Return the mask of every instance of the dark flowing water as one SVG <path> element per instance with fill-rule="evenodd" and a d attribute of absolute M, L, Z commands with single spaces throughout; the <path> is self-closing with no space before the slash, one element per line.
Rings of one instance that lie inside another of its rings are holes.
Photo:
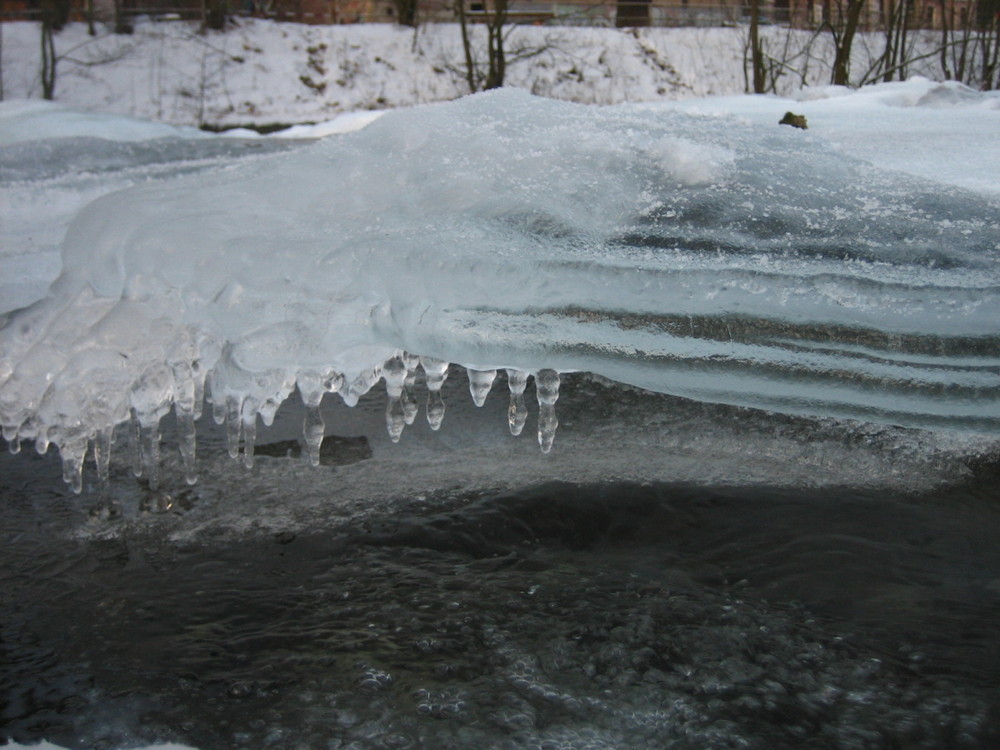
<path fill-rule="evenodd" d="M 531 439 L 502 436 L 505 401 L 495 393 L 482 411 L 466 406 L 454 378 L 441 433 L 416 425 L 394 446 L 380 432 L 381 397 L 373 396 L 352 412 L 330 405 L 331 431 L 355 437 L 343 444 L 341 465 L 312 468 L 294 459 L 265 457 L 249 472 L 223 458 L 219 435 L 203 423 L 202 480 L 193 489 L 170 477 L 176 460 L 166 457 L 164 489 L 154 493 L 127 478 L 126 456 L 116 459 L 111 501 L 119 506 L 89 514 L 96 495 L 72 496 L 63 488 L 57 458 L 31 453 L 0 458 L 3 527 L 0 542 L 0 736 L 27 743 L 44 738 L 71 748 L 120 748 L 171 740 L 202 748 L 987 748 L 1000 746 L 1000 499 L 995 454 L 965 455 L 911 432 L 803 421 L 679 402 L 577 378 L 564 386 L 556 451 L 543 458 Z M 281 415 L 270 436 L 286 440 L 301 414 Z"/>

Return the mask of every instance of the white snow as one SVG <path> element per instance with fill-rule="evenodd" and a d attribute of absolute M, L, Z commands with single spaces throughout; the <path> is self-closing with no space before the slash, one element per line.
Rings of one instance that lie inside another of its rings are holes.
<path fill-rule="evenodd" d="M 169 137 L 208 137 L 208 133 L 192 127 L 179 127 L 126 116 L 74 110 L 65 104 L 40 100 L 15 100 L 0 102 L 0 147 L 23 142 L 53 138 L 76 137 L 93 137 L 119 141 L 138 141 Z"/>
<path fill-rule="evenodd" d="M 854 90 L 832 86 L 803 89 L 791 97 L 762 96 L 758 97 L 740 96 L 689 100 L 669 105 L 680 110 L 694 113 L 738 116 L 745 122 L 766 125 L 775 123 L 788 110 L 807 116 L 810 134 L 821 137 L 846 154 L 881 167 L 976 190 L 995 193 L 1000 192 L 1000 152 L 996 147 L 995 138 L 1000 112 L 1000 92 L 976 92 L 956 82 L 936 82 L 920 76 L 905 82 L 882 84 Z"/>
<path fill-rule="evenodd" d="M 75 109 L 121 114 L 184 125 L 230 125 L 325 122 L 339 113 L 394 108 L 451 99 L 469 93 L 459 28 L 454 24 L 427 24 L 415 31 L 386 24 L 319 26 L 240 19 L 225 33 L 199 31 L 198 23 L 140 21 L 132 35 L 113 35 L 101 26 L 97 37 L 88 36 L 86 24 L 70 24 L 54 37 L 58 56 L 56 98 Z M 507 36 L 508 61 L 506 83 L 546 97 L 595 104 L 670 100 L 745 93 L 745 28 L 653 28 L 633 30 L 577 27 L 517 26 Z M 791 95 L 805 85 L 820 86 L 830 81 L 830 35 L 770 27 L 761 30 L 768 55 L 789 60 L 776 80 L 776 92 Z M 11 99 L 41 97 L 38 24 L 17 22 L 3 24 L 2 60 L 4 97 Z M 856 42 L 852 70 L 859 79 L 881 53 L 882 34 L 861 35 Z M 909 73 L 935 77 L 938 56 L 930 56 L 912 66 Z M 472 30 L 477 59 L 484 60 L 483 27 L 476 24 Z M 911 41 L 917 50 L 939 41 L 914 32 Z"/>
<path fill-rule="evenodd" d="M 209 131 L 189 126 L 176 126 L 129 116 L 73 109 L 66 104 L 42 100 L 0 101 L 0 147 L 47 139 L 68 138 L 97 138 L 110 141 L 131 142 L 168 138 L 189 139 L 202 139 L 215 137 Z M 385 111 L 360 111 L 341 114 L 320 123 L 290 126 L 270 134 L 276 138 L 311 139 L 350 132 L 362 128 L 382 115 Z M 220 132 L 219 136 L 233 138 L 262 138 L 257 131 L 246 128 L 233 128 Z"/>

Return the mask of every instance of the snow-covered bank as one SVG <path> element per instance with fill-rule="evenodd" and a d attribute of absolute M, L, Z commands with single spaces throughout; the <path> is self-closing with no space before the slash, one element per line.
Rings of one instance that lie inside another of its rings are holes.
<path fill-rule="evenodd" d="M 226 33 L 199 33 L 197 24 L 182 22 L 140 22 L 133 35 L 88 37 L 85 24 L 70 24 L 54 38 L 59 60 L 56 99 L 79 109 L 122 114 L 187 125 L 228 125 L 325 121 L 337 113 L 366 109 L 383 109 L 451 99 L 467 93 L 458 26 L 446 24 L 429 24 L 414 30 L 388 25 L 312 26 L 247 19 L 236 22 Z M 742 94 L 746 90 L 744 28 L 618 29 L 522 26 L 513 30 L 508 40 L 507 84 L 542 96 L 584 103 L 604 104 Z M 11 99 L 41 96 L 38 25 L 21 21 L 2 25 L 4 98 Z M 802 86 L 827 84 L 830 77 L 828 40 L 820 36 L 809 55 L 796 56 L 776 87 L 779 93 L 791 93 Z M 811 39 L 809 32 L 790 32 L 776 27 L 765 30 L 775 54 L 793 54 Z M 879 49 L 880 39 L 861 37 L 855 49 L 855 67 L 862 72 Z M 934 77 L 935 58 L 910 71 Z"/>

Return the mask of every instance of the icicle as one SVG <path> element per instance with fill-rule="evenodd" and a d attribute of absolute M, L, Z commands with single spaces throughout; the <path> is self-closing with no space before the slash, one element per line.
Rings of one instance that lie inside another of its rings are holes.
<path fill-rule="evenodd" d="M 398 442 L 406 422 L 405 409 L 401 400 L 407 374 L 407 368 L 402 356 L 398 355 L 385 361 L 382 366 L 381 374 L 384 381 L 388 398 L 385 415 L 387 429 L 392 442 Z"/>
<path fill-rule="evenodd" d="M 340 391 L 344 384 L 344 376 L 331 368 L 322 371 L 312 370 L 303 370 L 299 372 L 296 379 L 301 399 L 305 408 L 303 423 L 303 438 L 311 466 L 319 466 L 322 443 L 325 435 L 325 424 L 320 407 L 323 397 L 327 392 L 334 393 Z"/>
<path fill-rule="evenodd" d="M 172 363 L 170 368 L 173 380 L 173 404 L 185 410 L 193 411 L 195 399 L 195 383 L 191 363 L 187 361 L 181 360 Z"/>
<path fill-rule="evenodd" d="M 220 396 L 216 397 L 213 397 L 212 408 L 212 417 L 214 422 L 218 425 L 223 425 L 226 421 L 226 417 L 227 413 L 225 400 Z"/>
<path fill-rule="evenodd" d="M 403 410 L 405 425 L 412 425 L 416 418 L 419 408 L 415 397 L 409 388 L 404 388 L 400 400 Z"/>
<path fill-rule="evenodd" d="M 130 426 L 129 431 L 131 455 L 131 466 L 133 475 L 138 478 L 142 475 L 141 427 L 138 416 L 134 408 L 130 410 Z"/>
<path fill-rule="evenodd" d="M 385 382 L 386 391 L 390 399 L 398 399 L 402 392 L 407 372 L 402 357 L 397 355 L 385 361 L 382 366 L 381 371 L 382 378 Z"/>
<path fill-rule="evenodd" d="M 400 398 L 394 398 L 390 397 L 387 402 L 385 415 L 387 430 L 391 440 L 395 443 L 399 441 L 404 427 L 406 423 L 404 408 Z"/>
<path fill-rule="evenodd" d="M 73 494 L 80 494 L 82 490 L 82 471 L 84 459 L 88 445 L 88 439 L 82 439 L 60 445 L 60 454 L 62 461 L 63 481 L 70 485 Z"/>
<path fill-rule="evenodd" d="M 262 399 L 255 399 L 255 412 L 263 424 L 268 427 L 272 425 L 276 414 L 281 405 L 285 401 L 295 388 L 295 378 L 292 372 L 275 370 L 270 372 L 266 378 L 262 377 L 258 382 L 266 396 Z"/>
<path fill-rule="evenodd" d="M 172 367 L 174 378 L 174 409 L 178 438 L 178 449 L 181 456 L 186 482 L 193 485 L 197 480 L 196 469 L 196 433 L 195 422 L 200 401 L 199 400 L 198 374 L 195 368 L 197 363 L 182 362 L 174 363 Z"/>
<path fill-rule="evenodd" d="M 343 400 L 346 405 L 350 407 L 357 405 L 359 399 L 371 389 L 379 379 L 381 374 L 380 368 L 374 367 L 363 371 L 353 380 L 343 388 L 340 391 Z"/>
<path fill-rule="evenodd" d="M 0 430 L 0 434 L 2 434 L 5 440 L 10 441 L 14 439 L 19 434 L 19 426 L 10 424 L 4 424 Z"/>
<path fill-rule="evenodd" d="M 228 453 L 231 458 L 236 459 L 239 454 L 239 448 L 242 424 L 241 411 L 242 402 L 234 395 L 227 395 L 225 402 Z"/>
<path fill-rule="evenodd" d="M 545 369 L 536 373 L 535 378 L 536 394 L 540 409 L 538 420 L 538 440 L 543 453 L 549 453 L 552 447 L 558 423 L 555 413 L 555 404 L 559 397 L 560 376 L 555 370 Z"/>
<path fill-rule="evenodd" d="M 428 357 L 420 357 L 420 363 L 425 373 L 425 379 L 428 390 L 427 409 L 426 414 L 429 425 L 436 432 L 442 424 L 445 412 L 445 404 L 440 392 L 448 373 L 449 362 Z"/>
<path fill-rule="evenodd" d="M 46 455 L 49 445 L 48 433 L 42 429 L 35 439 L 35 450 L 38 455 Z"/>
<path fill-rule="evenodd" d="M 439 430 L 443 421 L 446 408 L 440 390 L 428 392 L 426 416 L 431 429 L 435 431 Z"/>
<path fill-rule="evenodd" d="M 175 402 L 175 415 L 178 437 L 178 447 L 181 458 L 187 484 L 192 485 L 197 482 L 196 439 L 195 412 L 182 409 Z"/>
<path fill-rule="evenodd" d="M 20 442 L 19 427 L 17 426 L 4 424 L 2 427 L 2 434 L 8 445 L 8 449 L 11 454 L 18 454 L 20 451 Z"/>
<path fill-rule="evenodd" d="M 201 418 L 205 396 L 206 387 L 205 386 L 206 375 L 202 370 L 201 360 L 196 359 L 191 364 L 192 379 L 194 384 L 194 393 L 193 416 L 194 422 Z"/>
<path fill-rule="evenodd" d="M 506 369 L 510 394 L 510 401 L 508 409 L 508 421 L 511 434 L 517 436 L 521 434 L 527 420 L 528 412 L 524 399 L 524 393 L 529 373 L 514 369 Z"/>
<path fill-rule="evenodd" d="M 326 424 L 323 420 L 323 414 L 319 411 L 319 406 L 323 399 L 323 387 L 317 374 L 309 372 L 300 372 L 296 382 L 299 388 L 299 396 L 302 400 L 302 405 L 306 407 L 306 412 L 302 419 L 302 440 L 306 445 L 306 451 L 309 455 L 309 463 L 315 466 L 319 466 L 319 452 L 323 444 L 323 437 L 326 433 Z"/>
<path fill-rule="evenodd" d="M 482 407 L 491 389 L 497 373 L 496 370 L 487 370 L 483 371 L 467 369 L 470 391 L 474 402 L 477 407 Z"/>
<path fill-rule="evenodd" d="M 253 468 L 254 462 L 254 454 L 256 433 L 257 413 L 256 405 L 253 399 L 247 398 L 243 401 L 242 409 L 243 451 L 243 462 L 246 468 Z"/>
<path fill-rule="evenodd" d="M 303 421 L 303 437 L 311 466 L 319 466 L 321 446 L 325 435 L 325 423 L 318 404 L 314 406 L 307 406 Z"/>
<path fill-rule="evenodd" d="M 403 351 L 400 355 L 407 370 L 408 376 L 412 373 L 415 376 L 416 371 L 420 363 L 421 359 L 418 355 L 413 354 Z"/>
<path fill-rule="evenodd" d="M 427 387 L 431 391 L 440 391 L 448 373 L 449 363 L 445 361 L 436 359 L 429 357 L 420 357 L 421 366 L 424 370 Z"/>
<path fill-rule="evenodd" d="M 406 375 L 404 380 L 401 400 L 406 425 L 412 425 L 414 422 L 419 409 L 413 390 L 416 383 L 417 375 L 417 369 L 420 361 L 418 356 L 403 352 L 401 356 L 406 369 Z"/>
<path fill-rule="evenodd" d="M 95 434 L 93 448 L 94 460 L 97 472 L 100 497 L 106 497 L 109 490 L 109 475 L 110 457 L 114 426 L 111 425 L 101 429 Z"/>
<path fill-rule="evenodd" d="M 150 425 L 141 427 L 141 466 L 142 474 L 146 479 L 151 490 L 156 490 L 158 486 L 159 460 L 159 425 L 157 420 Z"/>
<path fill-rule="evenodd" d="M 177 394 L 174 369 L 165 363 L 157 363 L 145 369 L 142 374 L 131 386 L 128 395 L 134 422 L 133 430 L 138 429 L 139 459 L 133 470 L 137 468 L 153 490 L 157 489 L 159 474 L 159 419 L 169 410 L 171 402 Z M 180 398 L 193 399 L 193 389 L 187 394 L 184 390 L 184 380 L 190 380 L 181 374 Z M 182 364 L 178 366 L 182 369 L 188 369 Z"/>
<path fill-rule="evenodd" d="M 333 393 L 337 393 L 343 388 L 345 381 L 344 375 L 331 369 L 324 373 L 323 380 L 323 387 L 326 392 Z"/>

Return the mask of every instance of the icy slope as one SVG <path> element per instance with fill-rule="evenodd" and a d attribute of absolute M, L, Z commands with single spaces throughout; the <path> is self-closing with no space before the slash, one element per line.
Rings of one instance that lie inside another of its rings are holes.
<path fill-rule="evenodd" d="M 183 448 L 193 480 L 194 423 L 206 378 L 216 417 L 229 422 L 234 456 L 242 433 L 249 462 L 258 413 L 266 423 L 296 385 L 308 406 L 335 389 L 351 402 L 382 378 L 390 396 L 386 422 L 397 435 L 417 408 L 410 391 L 420 354 L 431 394 L 426 417 L 439 424 L 442 414 L 432 395 L 448 361 L 470 367 L 474 398 L 483 398 L 498 367 L 512 371 L 512 431 L 524 425 L 519 389 L 533 372 L 542 409 L 538 440 L 551 446 L 560 371 L 584 370 L 662 393 L 781 411 L 1000 433 L 1000 211 L 996 199 L 886 171 L 849 159 L 806 132 L 638 107 L 594 108 L 555 102 L 507 90 L 386 115 L 361 131 L 228 170 L 115 194 L 94 202 L 73 223 L 63 250 L 64 271 L 45 300 L 9 316 L 2 334 L 0 413 L 5 435 L 58 444 L 74 483 L 89 440 L 104 463 L 112 427 L 132 418 L 145 446 L 146 471 L 155 475 L 157 422 L 173 405 L 180 418 Z M 304 427 L 315 452 L 323 429 L 315 408 Z"/>

